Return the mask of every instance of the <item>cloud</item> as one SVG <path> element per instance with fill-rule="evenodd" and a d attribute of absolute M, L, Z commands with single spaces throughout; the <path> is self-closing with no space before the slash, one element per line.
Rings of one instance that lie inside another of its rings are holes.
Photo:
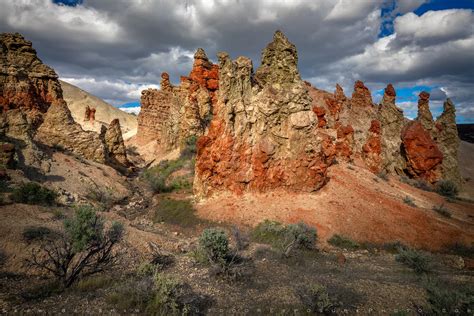
<path fill-rule="evenodd" d="M 87 0 L 75 6 L 58 5 L 49 0 L 3 0 L 0 15 L 0 30 L 23 33 L 33 44 L 42 60 L 52 66 L 62 78 L 114 104 L 137 101 L 142 88 L 159 85 L 161 72 L 169 72 L 172 82 L 177 83 L 180 75 L 187 75 L 192 68 L 193 54 L 198 47 L 203 47 L 214 62 L 217 51 L 228 51 L 233 58 L 242 55 L 252 58 L 256 68 L 259 64 L 261 52 L 276 29 L 282 29 L 298 49 L 301 76 L 321 88 L 333 91 L 336 83 L 342 84 L 347 95 L 351 94 L 354 81 L 361 78 L 373 91 L 383 89 L 389 81 L 399 87 L 422 85 L 441 89 L 433 92 L 433 98 L 443 98 L 442 91 L 461 108 L 472 108 L 474 72 L 474 20 L 472 10 L 449 10 L 429 11 L 420 16 L 410 12 L 426 2 L 422 0 L 399 0 L 390 3 L 394 7 L 383 15 L 382 9 L 388 1 L 371 1 L 325 0 L 315 1 L 293 0 L 136 0 Z M 379 39 L 380 27 L 389 19 L 393 22 L 393 34 Z"/>

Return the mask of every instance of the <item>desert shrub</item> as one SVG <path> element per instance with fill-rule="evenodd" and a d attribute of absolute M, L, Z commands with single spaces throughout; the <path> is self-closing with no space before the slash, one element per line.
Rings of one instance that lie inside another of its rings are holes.
<path fill-rule="evenodd" d="M 406 195 L 403 199 L 403 202 L 408 205 L 412 207 L 416 207 L 416 205 L 411 197 L 407 196 Z"/>
<path fill-rule="evenodd" d="M 226 258 L 229 254 L 229 241 L 227 235 L 223 230 L 215 228 L 210 228 L 204 230 L 199 239 L 199 244 L 200 248 L 204 253 L 208 259 L 212 263 L 218 263 L 225 262 Z"/>
<path fill-rule="evenodd" d="M 184 227 L 191 227 L 196 225 L 205 221 L 196 216 L 194 208 L 190 200 L 177 200 L 167 197 L 163 197 L 165 198 L 160 199 L 157 205 L 154 216 L 154 222 L 165 222 L 170 224 L 177 225 Z"/>
<path fill-rule="evenodd" d="M 382 244 L 381 249 L 383 249 L 385 251 L 393 253 L 398 253 L 399 249 L 408 249 L 408 247 L 401 242 L 399 241 L 395 241 L 393 242 L 389 242 Z"/>
<path fill-rule="evenodd" d="M 136 273 L 140 276 L 153 275 L 166 268 L 170 266 L 174 263 L 174 258 L 170 255 L 166 255 L 159 253 L 154 253 L 151 260 L 142 262 L 137 269 Z"/>
<path fill-rule="evenodd" d="M 412 269 L 418 274 L 427 273 L 431 271 L 432 265 L 432 261 L 430 256 L 426 254 L 416 250 L 407 248 L 399 248 L 397 257 L 396 255 L 396 260 L 406 265 Z"/>
<path fill-rule="evenodd" d="M 433 209 L 434 211 L 445 217 L 450 218 L 452 215 L 449 211 L 444 205 L 445 204 L 440 204 L 442 205 L 434 206 Z"/>
<path fill-rule="evenodd" d="M 448 253 L 458 255 L 464 257 L 470 258 L 474 258 L 474 242 L 470 245 L 463 244 L 458 242 L 453 244 L 446 247 L 445 246 L 445 251 Z"/>
<path fill-rule="evenodd" d="M 54 209 L 52 210 L 53 218 L 53 219 L 57 220 L 61 220 L 65 218 L 64 212 L 60 209 Z"/>
<path fill-rule="evenodd" d="M 78 282 L 75 287 L 75 289 L 81 292 L 89 292 L 97 290 L 106 287 L 111 286 L 113 282 L 112 278 L 108 276 L 99 275 L 97 276 L 92 276 L 78 281 Z"/>
<path fill-rule="evenodd" d="M 141 311 L 145 310 L 149 301 L 152 299 L 154 292 L 154 281 L 152 277 L 148 276 L 141 276 L 143 277 L 132 278 L 115 285 L 110 293 L 106 297 L 106 302 L 111 305 L 121 310 L 133 310 L 137 309 Z"/>
<path fill-rule="evenodd" d="M 46 227 L 40 226 L 29 226 L 31 227 L 26 227 L 23 231 L 22 236 L 23 234 L 23 239 L 28 242 L 43 240 L 49 237 L 51 237 L 54 233 L 52 230 Z"/>
<path fill-rule="evenodd" d="M 62 286 L 60 282 L 54 281 L 48 281 L 40 284 L 34 285 L 30 287 L 25 288 L 20 294 L 23 299 L 28 301 L 33 300 L 41 300 L 56 294 L 59 294 L 62 290 Z"/>
<path fill-rule="evenodd" d="M 195 156 L 197 152 L 196 146 L 197 140 L 197 136 L 193 135 L 192 135 L 185 140 L 185 143 L 183 149 L 181 150 L 180 157 L 182 159 L 189 159 Z"/>
<path fill-rule="evenodd" d="M 413 181 L 412 185 L 417 188 L 422 190 L 430 192 L 433 191 L 433 188 L 427 181 L 423 180 L 419 180 L 417 181 Z"/>
<path fill-rule="evenodd" d="M 56 192 L 33 182 L 28 182 L 22 184 L 16 188 L 12 192 L 11 199 L 17 203 L 21 203 L 37 205 L 53 205 L 57 196 Z"/>
<path fill-rule="evenodd" d="M 249 244 L 249 240 L 248 236 L 241 231 L 237 226 L 233 226 L 232 229 L 232 235 L 234 239 L 236 245 L 236 249 L 239 251 L 243 250 L 247 248 Z"/>
<path fill-rule="evenodd" d="M 354 241 L 347 237 L 341 235 L 335 234 L 328 241 L 328 243 L 336 247 L 348 249 L 356 249 L 360 248 L 360 244 Z"/>
<path fill-rule="evenodd" d="M 293 249 L 301 248 L 310 249 L 315 247 L 317 235 L 316 229 L 312 228 L 301 222 L 297 224 L 291 224 L 286 226 L 274 221 L 266 220 L 256 226 L 252 233 L 252 237 L 255 241 L 269 244 L 273 247 L 283 252 L 287 257 Z"/>
<path fill-rule="evenodd" d="M 474 291 L 470 288 L 448 283 L 433 279 L 424 280 L 424 286 L 427 293 L 427 299 L 430 304 L 428 314 L 435 315 L 468 315 L 474 308 Z"/>
<path fill-rule="evenodd" d="M 3 179 L 0 179 L 0 193 L 10 192 L 11 190 L 11 189 L 7 181 Z"/>
<path fill-rule="evenodd" d="M 297 295 L 298 294 L 302 302 L 312 313 L 323 314 L 329 314 L 334 313 L 334 309 L 336 306 L 329 296 L 326 287 L 317 283 L 315 283 L 310 285 L 310 286 L 298 291 Z"/>
<path fill-rule="evenodd" d="M 439 194 L 449 198 L 453 198 L 457 196 L 458 194 L 458 189 L 456 185 L 456 184 L 451 181 L 447 180 L 440 180 L 436 185 L 436 192 Z"/>
<path fill-rule="evenodd" d="M 86 198 L 96 203 L 96 208 L 100 211 L 105 211 L 109 209 L 115 204 L 118 202 L 118 199 L 114 196 L 112 191 L 109 188 L 101 189 L 97 187 L 94 188 L 90 187 L 87 192 L 86 194 Z"/>
<path fill-rule="evenodd" d="M 388 181 L 389 180 L 388 177 L 387 173 L 382 171 L 383 172 L 379 172 L 377 175 L 377 177 L 385 181 Z"/>
<path fill-rule="evenodd" d="M 64 220 L 64 232 L 58 234 L 53 238 L 46 238 L 39 248 L 33 250 L 31 259 L 26 260 L 28 264 L 33 267 L 44 271 L 54 276 L 64 287 L 68 287 L 84 277 L 92 275 L 101 272 L 114 265 L 117 260 L 117 255 L 113 251 L 117 243 L 121 241 L 123 234 L 123 227 L 120 223 L 114 222 L 107 230 L 102 220 L 90 206 L 82 206 L 76 210 L 74 218 Z"/>
<path fill-rule="evenodd" d="M 144 171 L 143 177 L 149 184 L 152 190 L 156 193 L 165 193 L 170 192 L 176 189 L 172 184 L 168 186 L 167 181 L 168 177 L 174 172 L 184 167 L 186 160 L 184 159 L 179 159 L 170 161 L 166 160 L 162 161 L 157 165 Z"/>
<path fill-rule="evenodd" d="M 179 299 L 183 296 L 184 292 L 183 284 L 176 279 L 159 273 L 154 275 L 154 295 L 148 303 L 146 309 L 147 313 L 154 315 L 175 315 L 180 314 L 181 311 L 187 307 L 180 305 Z"/>

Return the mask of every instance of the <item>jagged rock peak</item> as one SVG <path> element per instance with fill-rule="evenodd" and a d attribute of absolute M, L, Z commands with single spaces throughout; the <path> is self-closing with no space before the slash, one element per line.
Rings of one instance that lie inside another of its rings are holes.
<path fill-rule="evenodd" d="M 429 107 L 429 101 L 430 95 L 427 91 L 423 91 L 419 94 L 418 107 L 418 115 L 416 120 L 417 120 L 421 123 L 423 127 L 429 131 L 433 130 L 434 124 L 433 117 Z"/>
<path fill-rule="evenodd" d="M 162 90 L 167 91 L 172 89 L 172 86 L 169 79 L 169 74 L 165 72 L 164 71 L 161 75 L 162 81 L 161 79 L 160 86 Z"/>
<path fill-rule="evenodd" d="M 336 85 L 336 89 L 334 93 L 334 98 L 335 96 L 336 100 L 345 100 L 346 98 L 343 88 L 337 83 Z"/>
<path fill-rule="evenodd" d="M 208 61 L 208 58 L 203 48 L 198 48 L 194 55 L 194 59 L 196 60 L 197 59 L 202 59 Z"/>
<path fill-rule="evenodd" d="M 447 98 L 443 105 L 443 113 L 455 113 L 456 111 L 455 106 L 451 99 L 449 98 Z"/>
<path fill-rule="evenodd" d="M 262 53 L 262 58 L 261 65 L 256 72 L 256 79 L 259 84 L 263 86 L 267 83 L 292 83 L 301 80 L 297 66 L 298 60 L 298 56 L 296 46 L 290 42 L 284 34 L 280 31 L 276 31 L 273 38 L 273 42 L 269 43 Z"/>
<path fill-rule="evenodd" d="M 108 128 L 104 134 L 104 140 L 106 147 L 108 155 L 108 161 L 110 164 L 118 169 L 125 168 L 129 167 L 131 165 L 127 158 L 126 149 L 123 139 L 122 135 L 121 130 L 119 119 L 113 119 Z"/>
<path fill-rule="evenodd" d="M 370 90 L 366 87 L 362 81 L 358 80 L 357 80 L 354 85 L 354 91 L 353 91 L 351 104 L 354 106 L 358 106 L 363 107 L 370 106 L 373 104 Z"/>
<path fill-rule="evenodd" d="M 384 93 L 383 97 L 382 104 L 391 103 L 395 103 L 396 93 L 396 92 L 392 84 L 388 84 L 386 88 L 384 89 Z"/>

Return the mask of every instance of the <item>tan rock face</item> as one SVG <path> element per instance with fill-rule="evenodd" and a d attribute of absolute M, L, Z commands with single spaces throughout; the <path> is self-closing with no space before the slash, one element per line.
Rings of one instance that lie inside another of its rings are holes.
<path fill-rule="evenodd" d="M 108 163 L 113 166 L 117 168 L 126 168 L 132 166 L 128 159 L 121 131 L 120 123 L 118 119 L 113 119 L 110 124 L 104 135 L 105 146 L 107 151 L 108 157 Z"/>
<path fill-rule="evenodd" d="M 105 146 L 98 133 L 92 132 L 84 131 L 79 124 L 74 121 L 65 102 L 57 102 L 52 104 L 45 116 L 44 121 L 37 131 L 35 139 L 40 142 L 52 147 L 58 147 L 92 160 L 102 163 L 106 163 L 107 159 L 107 154 Z"/>
<path fill-rule="evenodd" d="M 34 141 L 53 147 L 58 147 L 88 159 L 103 163 L 111 163 L 112 158 L 122 163 L 127 160 L 123 155 L 124 149 L 120 131 L 113 130 L 108 132 L 109 140 L 114 140 L 108 149 L 104 139 L 105 131 L 100 135 L 94 132 L 86 132 L 74 121 L 66 104 L 62 97 L 62 90 L 56 74 L 53 69 L 43 64 L 37 57 L 31 43 L 27 41 L 19 34 L 0 34 L 0 104 L 3 113 L 0 119 L 0 137 L 10 140 L 21 148 L 22 152 L 21 164 L 32 166 L 42 166 L 43 160 L 43 153 L 36 145 Z M 85 114 L 89 120 L 94 120 L 95 108 L 86 108 Z M 120 141 L 123 148 L 117 145 Z"/>
<path fill-rule="evenodd" d="M 437 120 L 436 119 L 435 128 L 436 141 L 444 157 L 442 165 L 443 173 L 442 175 L 443 179 L 451 180 L 459 185 L 463 182 L 462 181 L 459 171 L 458 160 L 458 150 L 460 141 L 456 124 L 455 107 L 451 100 L 447 99 L 444 104 L 443 112 Z"/>
<path fill-rule="evenodd" d="M 20 109 L 25 113 L 29 123 L 35 128 L 41 124 L 43 115 L 54 101 L 62 99 L 62 93 L 57 76 L 53 69 L 43 64 L 40 59 L 36 56 L 36 52 L 32 47 L 32 43 L 26 40 L 19 34 L 2 33 L 0 36 L 0 107 L 4 112 L 13 109 Z"/>
<path fill-rule="evenodd" d="M 418 107 L 418 115 L 416 119 L 416 120 L 420 122 L 424 128 L 425 129 L 431 133 L 433 129 L 434 125 L 433 117 L 429 108 L 429 100 L 430 94 L 427 92 L 423 91 L 419 94 Z"/>
<path fill-rule="evenodd" d="M 141 109 L 138 119 L 137 143 L 143 145 L 154 141 L 158 144 L 158 152 L 162 153 L 181 147 L 189 136 L 202 136 L 212 115 L 213 107 L 217 99 L 218 83 L 218 66 L 211 63 L 202 49 L 198 49 L 194 57 L 194 66 L 188 77 L 181 77 L 181 84 L 175 87 L 170 84 L 169 75 L 165 73 L 162 74 L 161 89 L 149 89 L 142 92 Z"/>
<path fill-rule="evenodd" d="M 312 110 L 310 97 L 306 84 L 300 79 L 297 67 L 297 58 L 296 49 L 281 32 L 276 32 L 273 41 L 267 46 L 262 55 L 262 65 L 255 73 L 255 82 L 252 81 L 252 63 L 248 58 L 240 57 L 233 62 L 226 53 L 219 53 L 220 78 L 219 83 L 220 90 L 215 112 L 207 134 L 199 139 L 197 144 L 196 173 L 194 184 L 195 193 L 200 196 L 208 196 L 218 191 L 228 190 L 238 194 L 247 191 L 260 192 L 280 188 L 292 191 L 315 191 L 326 183 L 327 179 L 326 173 L 331 153 L 331 144 L 327 143 L 328 137 L 317 131 L 318 119 Z M 325 151 L 322 144 L 326 145 Z"/>
<path fill-rule="evenodd" d="M 401 134 L 405 121 L 402 110 L 395 105 L 396 94 L 395 90 L 390 83 L 385 89 L 381 105 L 379 111 L 379 117 L 382 127 L 381 133 L 382 157 L 382 169 L 391 174 L 403 174 L 403 170 L 405 169 L 405 160 L 402 156 L 400 151 L 401 143 L 402 143 Z"/>

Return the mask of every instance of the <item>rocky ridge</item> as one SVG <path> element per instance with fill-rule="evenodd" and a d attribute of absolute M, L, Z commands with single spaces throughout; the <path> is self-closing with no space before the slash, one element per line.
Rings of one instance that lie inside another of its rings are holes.
<path fill-rule="evenodd" d="M 62 90 L 56 73 L 49 67 L 43 64 L 32 47 L 31 42 L 27 41 L 18 33 L 12 34 L 5 33 L 0 35 L 0 61 L 1 65 L 0 82 L 0 104 L 3 112 L 0 118 L 0 138 L 5 143 L 10 143 L 14 145 L 18 162 L 24 166 L 34 166 L 43 170 L 48 171 L 48 162 L 39 146 L 45 145 L 70 152 L 87 159 L 103 163 L 116 165 L 117 160 L 122 168 L 131 166 L 127 161 L 120 130 L 118 136 L 115 128 L 108 132 L 104 129 L 100 134 L 83 130 L 79 124 L 75 122 L 68 107 L 62 96 Z M 117 142 L 122 144 L 117 146 Z"/>
<path fill-rule="evenodd" d="M 164 73 L 160 90 L 146 90 L 142 96 L 142 111 L 139 117 L 139 134 L 142 139 L 153 140 L 163 144 L 161 153 L 177 148 L 184 138 L 193 135 L 198 137 L 194 190 L 197 195 L 203 197 L 222 191 L 241 193 L 248 191 L 261 192 L 278 189 L 299 192 L 316 191 L 328 181 L 326 170 L 336 159 L 359 162 L 373 172 L 408 176 L 434 183 L 444 178 L 461 184 L 457 163 L 457 137 L 454 105 L 448 100 L 443 113 L 435 122 L 429 109 L 429 92 L 420 93 L 418 118 L 413 121 L 404 118 L 402 110 L 396 106 L 396 92 L 391 84 L 387 85 L 381 104 L 374 104 L 370 91 L 362 81 L 356 81 L 350 99 L 338 84 L 333 93 L 318 89 L 301 79 L 297 66 L 298 58 L 296 47 L 278 30 L 271 41 L 263 51 L 261 66 L 254 72 L 252 61 L 244 56 L 232 60 L 226 52 L 218 53 L 219 65 L 211 65 L 202 49 L 198 50 L 190 76 L 182 78 L 180 86 L 175 87 L 170 84 L 168 75 Z M 213 114 L 210 121 L 205 117 L 209 113 Z"/>

